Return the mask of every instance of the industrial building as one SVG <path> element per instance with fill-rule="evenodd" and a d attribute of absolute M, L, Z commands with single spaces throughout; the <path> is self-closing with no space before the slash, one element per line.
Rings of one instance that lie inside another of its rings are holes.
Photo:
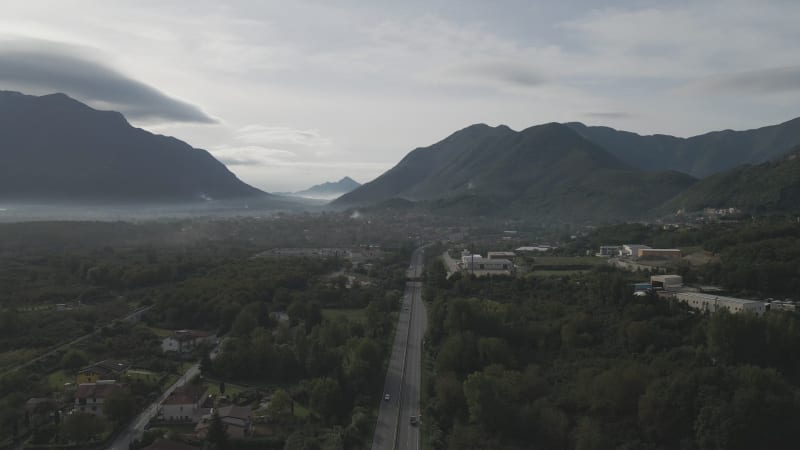
<path fill-rule="evenodd" d="M 601 246 L 596 256 L 601 257 L 610 257 L 619 256 L 622 250 L 622 246 L 615 245 L 613 246 Z"/>
<path fill-rule="evenodd" d="M 651 282 L 652 286 L 656 289 L 671 290 L 675 290 L 683 287 L 683 278 L 678 275 L 655 275 L 651 277 Z"/>
<path fill-rule="evenodd" d="M 691 292 L 679 292 L 674 295 L 678 300 L 686 303 L 691 307 L 703 311 L 716 312 L 725 309 L 732 313 L 751 312 L 759 315 L 765 313 L 765 303 L 759 301 L 720 296 L 715 295 Z"/>
<path fill-rule="evenodd" d="M 487 253 L 487 257 L 489 260 L 496 259 L 510 259 L 516 256 L 514 252 L 504 251 L 493 251 Z"/>
<path fill-rule="evenodd" d="M 476 258 L 462 263 L 464 269 L 470 271 L 509 271 L 513 268 L 513 264 L 510 260 L 504 259 L 490 259 Z"/>

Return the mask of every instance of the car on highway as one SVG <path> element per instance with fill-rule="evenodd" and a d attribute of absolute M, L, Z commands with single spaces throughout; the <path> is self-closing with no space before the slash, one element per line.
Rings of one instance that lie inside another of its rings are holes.
<path fill-rule="evenodd" d="M 389 393 L 385 394 L 384 399 L 386 401 L 390 401 L 391 397 Z"/>
<path fill-rule="evenodd" d="M 418 422 L 417 416 L 410 416 L 410 424 L 415 426 L 416 424 L 417 426 Z"/>

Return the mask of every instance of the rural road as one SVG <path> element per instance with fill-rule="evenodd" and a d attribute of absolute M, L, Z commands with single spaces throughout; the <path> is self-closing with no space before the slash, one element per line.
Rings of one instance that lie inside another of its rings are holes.
<path fill-rule="evenodd" d="M 424 304 L 421 299 L 422 283 L 418 281 L 407 281 L 384 387 L 384 393 L 392 396 L 389 401 L 382 400 L 379 410 L 377 424 L 372 445 L 372 450 L 418 449 L 420 445 L 419 436 L 419 427 L 410 424 L 410 417 L 419 415 L 421 376 L 421 349 L 427 318 Z M 407 276 L 412 279 L 422 276 L 423 256 L 423 249 L 417 249 L 413 254 Z"/>

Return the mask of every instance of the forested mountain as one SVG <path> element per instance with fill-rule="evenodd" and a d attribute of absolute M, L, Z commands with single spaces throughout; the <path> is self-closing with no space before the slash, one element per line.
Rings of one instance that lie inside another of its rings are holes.
<path fill-rule="evenodd" d="M 669 202 L 662 208 L 664 212 L 673 212 L 680 209 L 694 211 L 709 207 L 720 208 L 733 207 L 747 211 L 764 212 L 795 210 L 800 209 L 800 146 L 780 159 L 756 165 L 745 165 L 705 178 Z"/>
<path fill-rule="evenodd" d="M 373 181 L 336 200 L 336 205 L 362 205 L 375 204 L 394 198 L 428 202 L 436 210 L 461 214 L 488 214 L 501 213 L 509 215 L 545 217 L 563 219 L 603 219 L 615 217 L 635 217 L 672 197 L 695 182 L 692 177 L 675 172 L 645 172 L 633 168 L 601 147 L 588 141 L 567 126 L 551 123 L 516 132 L 505 126 L 493 127 L 481 124 L 468 127 L 429 147 L 415 149 L 394 167 Z"/>
<path fill-rule="evenodd" d="M 778 157 L 789 149 L 800 145 L 800 117 L 780 124 L 751 130 L 739 131 L 728 130 L 711 132 L 688 138 L 682 138 L 666 135 L 656 135 L 644 136 L 634 133 L 601 126 L 587 126 L 578 122 L 564 124 L 590 141 L 601 146 L 620 159 L 637 168 L 649 170 L 676 170 L 701 178 L 744 164 L 758 164 Z"/>
<path fill-rule="evenodd" d="M 130 125 L 120 113 L 96 110 L 63 94 L 54 94 L 37 97 L 3 90 L 0 94 L 0 199 L 7 201 L 83 201 L 136 202 L 192 201 L 259 196 L 267 196 L 263 192 L 244 183 L 205 150 L 196 149 L 175 138 L 153 134 Z"/>

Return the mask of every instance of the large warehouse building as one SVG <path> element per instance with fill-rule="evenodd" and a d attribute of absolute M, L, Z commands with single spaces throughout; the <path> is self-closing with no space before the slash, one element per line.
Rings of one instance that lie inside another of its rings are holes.
<path fill-rule="evenodd" d="M 765 303 L 757 301 L 699 293 L 689 292 L 679 292 L 674 295 L 680 301 L 685 302 L 691 307 L 703 311 L 716 312 L 725 309 L 732 313 L 751 312 L 759 315 L 765 313 Z"/>

